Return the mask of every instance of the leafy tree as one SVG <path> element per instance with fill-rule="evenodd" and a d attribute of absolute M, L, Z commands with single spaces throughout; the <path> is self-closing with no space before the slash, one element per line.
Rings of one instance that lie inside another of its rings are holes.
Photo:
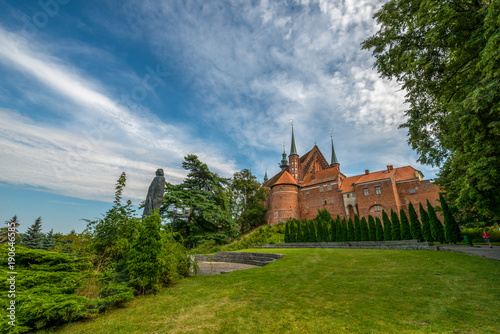
<path fill-rule="evenodd" d="M 391 208 L 391 216 L 392 236 L 392 240 L 401 240 L 401 228 L 399 218 L 396 212 L 394 212 Z"/>
<path fill-rule="evenodd" d="M 347 240 L 345 241 L 355 241 L 355 229 L 351 217 L 349 217 L 347 224 Z"/>
<path fill-rule="evenodd" d="M 368 241 L 369 239 L 369 231 L 367 222 L 365 217 L 362 217 L 361 221 L 360 222 L 360 230 L 361 228 L 360 235 L 360 241 Z"/>
<path fill-rule="evenodd" d="M 85 233 L 91 235 L 91 241 L 89 247 L 92 253 L 97 255 L 100 264 L 118 263 L 121 268 L 133 242 L 137 236 L 139 219 L 134 216 L 134 212 L 131 201 L 129 199 L 124 206 L 121 202 L 122 192 L 126 185 L 126 175 L 124 171 L 120 176 L 116 183 L 114 205 L 103 216 L 103 218 L 92 221 L 84 220 L 88 223 Z"/>
<path fill-rule="evenodd" d="M 373 216 L 369 215 L 368 218 L 368 240 L 371 241 L 375 241 L 377 240 L 376 233 L 376 224 L 374 219 Z"/>
<path fill-rule="evenodd" d="M 408 208 L 410 223 L 410 227 L 412 238 L 417 240 L 421 240 L 422 238 L 421 224 L 419 220 L 413 204 L 410 201 Z"/>
<path fill-rule="evenodd" d="M 382 212 L 382 217 L 384 236 L 384 240 L 387 241 L 393 240 L 392 237 L 392 225 L 390 219 L 384 209 Z"/>
<path fill-rule="evenodd" d="M 408 218 L 404 210 L 401 207 L 400 211 L 401 229 L 401 234 L 402 240 L 411 240 L 412 238 L 410 230 L 410 227 Z"/>
<path fill-rule="evenodd" d="M 401 125 L 409 130 L 409 142 L 418 153 L 420 162 L 435 165 L 442 165 L 438 182 L 456 208 L 461 208 L 465 217 L 483 217 L 491 223 L 500 219 L 500 136 L 500 46 L 500 20 L 500 6 L 498 1 L 478 0 L 472 1 L 390 0 L 374 17 L 380 26 L 379 31 L 362 44 L 365 49 L 373 48 L 373 54 L 376 59 L 375 66 L 382 77 L 394 79 L 402 84 L 409 108 L 406 112 L 407 122 Z"/>
<path fill-rule="evenodd" d="M 375 221 L 376 231 L 376 241 L 383 241 L 384 239 L 384 230 L 381 223 L 380 218 L 376 217 Z"/>
<path fill-rule="evenodd" d="M 197 156 L 193 155 L 189 155 L 184 158 L 182 165 L 188 172 L 186 179 L 180 185 L 174 185 L 167 182 L 165 193 L 160 213 L 164 214 L 168 212 L 167 209 L 170 204 L 183 208 L 185 213 L 183 217 L 175 221 L 175 231 L 179 233 L 187 247 L 192 247 L 198 244 L 211 240 L 213 240 L 219 244 L 224 244 L 237 235 L 239 228 L 232 216 L 231 205 L 229 198 L 229 193 L 226 187 L 229 181 L 210 171 L 207 165 L 199 160 Z"/>
<path fill-rule="evenodd" d="M 354 237 L 353 241 L 361 241 L 361 227 L 360 220 L 358 215 L 355 215 L 354 218 Z"/>
<path fill-rule="evenodd" d="M 429 201 L 430 200 L 427 200 L 427 204 L 428 212 L 430 227 L 432 235 L 434 241 L 438 242 L 443 243 L 445 242 L 445 238 L 442 224 L 441 223 L 437 217 L 436 213 L 434 208 Z"/>
<path fill-rule="evenodd" d="M 9 238 L 9 234 L 15 234 L 10 236 L 10 237 L 15 239 L 15 243 L 18 244 L 22 241 L 20 236 L 18 233 L 18 226 L 21 224 L 18 221 L 17 215 L 14 215 L 11 220 L 6 221 L 5 223 L 8 227 L 2 227 L 0 231 L 0 243 L 2 244 L 6 244 L 10 241 Z"/>
<path fill-rule="evenodd" d="M 423 239 L 427 242 L 432 242 L 434 241 L 431 230 L 429 216 L 427 212 L 424 208 L 421 202 L 419 205 L 420 218 L 422 222 L 422 235 Z"/>
<path fill-rule="evenodd" d="M 445 238 L 446 242 L 451 243 L 456 243 L 462 239 L 462 235 L 459 227 L 456 221 L 453 216 L 451 211 L 444 197 L 443 193 L 439 193 L 440 201 L 443 212 L 445 231 Z"/>
<path fill-rule="evenodd" d="M 157 212 L 150 216 L 146 216 L 143 220 L 139 234 L 132 246 L 128 254 L 127 265 L 128 274 L 130 275 L 130 284 L 135 287 L 137 291 L 143 294 L 151 292 L 157 292 L 160 287 L 160 280 L 162 271 L 161 262 L 162 245 L 160 233 L 161 218 Z"/>
<path fill-rule="evenodd" d="M 268 194 L 268 189 L 261 186 L 256 177 L 247 169 L 243 169 L 242 171 L 234 173 L 228 184 L 227 191 L 228 202 L 231 209 L 231 214 L 233 219 L 238 222 L 243 233 L 247 232 L 257 227 L 265 224 L 265 216 L 266 210 L 264 206 L 264 202 Z"/>
<path fill-rule="evenodd" d="M 28 228 L 22 239 L 23 239 L 23 245 L 28 248 L 35 249 L 42 249 L 42 244 L 44 237 L 43 233 L 41 232 L 42 230 L 42 224 L 41 217 L 38 217 L 35 222 L 34 224 L 29 227 Z"/>

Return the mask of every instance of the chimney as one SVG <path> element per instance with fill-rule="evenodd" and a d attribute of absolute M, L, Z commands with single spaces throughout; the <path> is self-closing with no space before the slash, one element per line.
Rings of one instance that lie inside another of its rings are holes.
<path fill-rule="evenodd" d="M 393 165 L 387 165 L 387 170 L 389 173 L 392 169 L 393 171 Z"/>
<path fill-rule="evenodd" d="M 370 173 L 368 169 L 366 170 L 365 171 L 365 175 L 368 175 Z"/>

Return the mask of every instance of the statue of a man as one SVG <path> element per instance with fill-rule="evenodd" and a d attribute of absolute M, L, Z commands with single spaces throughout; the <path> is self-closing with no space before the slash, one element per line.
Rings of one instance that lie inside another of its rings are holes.
<path fill-rule="evenodd" d="M 151 215 L 155 209 L 159 209 L 162 203 L 164 193 L 165 183 L 164 173 L 163 169 L 158 169 L 156 172 L 156 176 L 153 180 L 149 188 L 146 199 L 144 208 L 143 217 Z"/>

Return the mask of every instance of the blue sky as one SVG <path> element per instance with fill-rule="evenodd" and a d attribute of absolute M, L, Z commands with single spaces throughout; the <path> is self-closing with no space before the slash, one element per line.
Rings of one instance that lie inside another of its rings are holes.
<path fill-rule="evenodd" d="M 346 176 L 364 173 L 364 169 L 381 170 L 388 164 L 399 166 L 411 165 L 422 171 L 427 178 L 434 178 L 438 169 L 416 163 L 416 155 L 406 143 L 406 131 L 397 128 L 404 120 L 404 93 L 397 83 L 381 79 L 373 68 L 374 59 L 369 51 L 360 50 L 360 43 L 378 29 L 371 17 L 385 1 L 367 0 L 322 1 L 91 1 L 69 0 L 13 1 L 0 0 L 0 134 L 0 221 L 5 221 L 18 214 L 22 232 L 41 215 L 44 229 L 66 233 L 73 229 L 80 231 L 86 226 L 81 218 L 92 219 L 107 211 L 113 199 L 115 182 L 124 170 L 128 178 L 124 197 L 138 204 L 145 196 L 156 169 L 163 167 L 167 181 L 177 183 L 186 175 L 180 163 L 187 154 L 195 154 L 214 171 L 225 177 L 247 167 L 262 181 L 266 165 L 270 176 L 277 172 L 284 141 L 288 152 L 291 137 L 290 118 L 294 119 L 295 137 L 299 156 L 317 144 L 329 160 L 331 128 L 341 169 Z"/>

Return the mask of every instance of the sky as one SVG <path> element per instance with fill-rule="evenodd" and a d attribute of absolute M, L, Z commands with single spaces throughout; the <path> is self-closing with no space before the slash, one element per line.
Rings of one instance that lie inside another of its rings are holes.
<path fill-rule="evenodd" d="M 418 163 L 416 154 L 407 143 L 407 130 L 398 128 L 405 120 L 404 92 L 399 84 L 379 77 L 370 51 L 361 49 L 360 44 L 379 29 L 372 16 L 386 2 L 377 0 L 233 1 L 200 0 L 170 1 L 138 0 L 122 1 L 46 0 L 36 1 L 0 0 L 0 125 L 0 223 L 17 215 L 22 233 L 41 215 L 43 232 L 81 232 L 86 226 L 84 219 L 100 218 L 113 204 L 116 180 L 126 171 L 127 183 L 123 196 L 137 205 L 144 199 L 157 168 L 163 168 L 167 182 L 180 183 L 186 175 L 181 163 L 186 155 L 193 154 L 224 178 L 247 167 L 261 182 L 267 167 L 269 177 L 278 172 L 283 146 L 289 154 L 292 118 L 298 155 L 304 154 L 316 144 L 330 161 L 330 128 L 341 170 L 347 176 L 385 169 L 389 164 L 395 167 L 411 165 L 422 171 L 426 178 L 435 178 L 438 169 Z"/>

